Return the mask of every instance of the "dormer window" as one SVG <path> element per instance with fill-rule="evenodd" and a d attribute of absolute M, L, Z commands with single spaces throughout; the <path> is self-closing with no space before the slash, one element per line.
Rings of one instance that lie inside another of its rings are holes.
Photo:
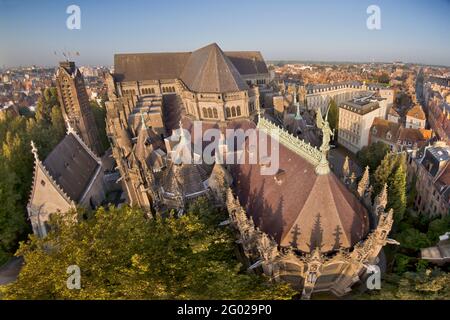
<path fill-rule="evenodd" d="M 386 137 L 389 141 L 392 137 L 392 134 L 389 132 L 387 132 Z"/>

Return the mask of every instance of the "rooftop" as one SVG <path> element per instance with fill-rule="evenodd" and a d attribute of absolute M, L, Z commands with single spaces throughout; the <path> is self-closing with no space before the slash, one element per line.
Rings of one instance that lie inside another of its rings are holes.
<path fill-rule="evenodd" d="M 247 85 L 241 76 L 252 74 L 268 74 L 268 70 L 265 62 L 260 52 L 256 51 L 243 51 L 223 52 L 215 42 L 192 52 L 139 53 L 125 54 L 116 54 L 114 57 L 114 79 L 120 82 L 131 81 L 181 79 L 193 91 L 214 93 L 223 89 L 226 91 L 238 91 L 247 89 Z"/>
<path fill-rule="evenodd" d="M 422 120 L 426 120 L 426 118 L 425 114 L 420 105 L 417 104 L 407 112 L 407 116 Z"/>
<path fill-rule="evenodd" d="M 349 101 L 343 103 L 339 106 L 342 108 L 353 112 L 362 115 L 366 114 L 378 109 L 379 105 L 378 101 L 374 101 L 372 97 L 373 96 L 365 96 L 363 97 L 355 98 Z"/>
<path fill-rule="evenodd" d="M 87 188 L 95 172 L 100 164 L 97 161 L 79 141 L 73 134 L 67 134 L 64 138 L 52 151 L 43 162 L 43 165 L 55 181 L 72 200 L 77 201 L 81 200 L 83 193 Z"/>

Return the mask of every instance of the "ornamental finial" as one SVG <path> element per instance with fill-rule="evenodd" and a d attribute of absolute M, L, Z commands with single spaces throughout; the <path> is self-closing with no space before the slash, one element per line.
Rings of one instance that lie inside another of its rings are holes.
<path fill-rule="evenodd" d="M 31 140 L 31 150 L 33 154 L 36 161 L 39 161 L 38 152 L 38 151 L 33 140 Z"/>
<path fill-rule="evenodd" d="M 71 124 L 69 120 L 66 121 L 67 130 L 67 134 L 74 134 L 76 133 Z"/>

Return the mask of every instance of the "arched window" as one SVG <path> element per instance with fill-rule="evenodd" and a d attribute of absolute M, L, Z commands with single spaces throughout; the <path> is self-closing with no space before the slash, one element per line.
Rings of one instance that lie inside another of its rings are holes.
<path fill-rule="evenodd" d="M 217 109 L 214 108 L 213 110 L 214 118 L 218 118 L 218 114 Z"/>
<path fill-rule="evenodd" d="M 234 106 L 231 108 L 232 117 L 235 117 L 236 115 L 236 110 Z"/>
<path fill-rule="evenodd" d="M 226 117 L 229 118 L 231 117 L 230 109 L 228 106 L 226 109 Z"/>
<path fill-rule="evenodd" d="M 213 116 L 212 109 L 210 108 L 208 108 L 208 116 L 209 118 L 213 118 Z"/>
<path fill-rule="evenodd" d="M 203 117 L 206 118 L 207 116 L 207 112 L 206 108 L 204 108 L 202 109 L 203 115 Z"/>
<path fill-rule="evenodd" d="M 241 110 L 240 106 L 237 106 L 237 116 L 241 116 Z"/>

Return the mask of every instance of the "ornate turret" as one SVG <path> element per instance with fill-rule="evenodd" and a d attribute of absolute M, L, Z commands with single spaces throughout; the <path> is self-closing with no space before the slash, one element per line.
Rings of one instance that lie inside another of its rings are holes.
<path fill-rule="evenodd" d="M 374 203 L 374 214 L 375 212 L 378 216 L 381 212 L 384 212 L 385 207 L 386 209 L 388 199 L 387 184 L 385 183 L 382 190 L 379 195 L 376 196 Z"/>
<path fill-rule="evenodd" d="M 370 183 L 369 170 L 369 166 L 367 166 L 361 179 L 358 184 L 357 191 L 358 194 L 360 198 L 364 198 L 366 194 L 369 189 Z"/>

